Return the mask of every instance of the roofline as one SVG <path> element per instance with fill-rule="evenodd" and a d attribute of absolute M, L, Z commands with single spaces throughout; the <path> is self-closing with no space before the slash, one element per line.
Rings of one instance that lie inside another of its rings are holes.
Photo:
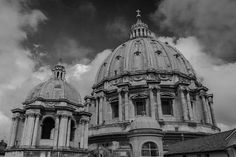
<path fill-rule="evenodd" d="M 189 152 L 175 153 L 168 153 L 168 152 L 163 155 L 168 155 L 166 156 L 171 155 L 177 155 L 188 154 L 201 153 L 206 153 L 217 152 L 224 151 L 228 148 L 223 148 L 225 149 L 221 149 L 206 151 L 197 151 Z"/>
<path fill-rule="evenodd" d="M 21 104 L 26 105 L 27 105 L 32 103 L 36 101 L 49 102 L 65 102 L 69 104 L 74 105 L 78 107 L 83 107 L 82 103 L 75 103 L 69 100 L 64 98 L 54 99 L 47 99 L 40 97 L 36 97 L 38 98 L 35 98 L 29 101 L 26 100 L 26 101 Z"/>
<path fill-rule="evenodd" d="M 168 153 L 168 152 L 164 155 L 169 155 L 184 154 L 191 154 L 196 153 L 209 152 L 220 151 L 225 150 L 229 147 L 225 146 L 224 148 L 219 149 L 215 149 L 203 151 L 197 151 L 189 152 L 185 152 L 177 153 L 179 152 L 173 153 Z M 228 130 L 226 131 L 213 134 L 207 135 L 209 136 L 199 137 L 203 139 L 207 137 L 216 135 L 217 134 L 221 134 L 229 131 L 233 131 L 230 133 L 231 134 L 227 136 L 224 140 L 225 140 L 231 136 L 235 133 L 236 129 L 231 129 L 233 130 Z M 195 138 L 197 139 L 190 139 L 185 141 L 177 142 L 178 143 L 189 141 L 198 139 L 200 138 Z M 175 142 L 174 146 L 176 144 Z"/>

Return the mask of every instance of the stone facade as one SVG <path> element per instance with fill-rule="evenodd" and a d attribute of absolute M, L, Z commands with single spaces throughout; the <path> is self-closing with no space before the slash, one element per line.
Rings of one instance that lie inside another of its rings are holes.
<path fill-rule="evenodd" d="M 137 14 L 137 23 L 132 26 L 129 40 L 119 46 L 105 59 L 98 72 L 91 96 L 85 97 L 87 103 L 88 111 L 92 113 L 91 121 L 89 129 L 89 144 L 91 149 L 101 149 L 111 153 L 117 156 L 144 156 L 142 148 L 144 142 L 153 142 L 157 149 L 158 156 L 162 156 L 168 149 L 168 145 L 184 139 L 190 139 L 218 132 L 220 131 L 216 124 L 213 108 L 213 95 L 207 93 L 208 89 L 199 82 L 191 65 L 178 50 L 166 43 L 161 42 L 154 37 L 146 24 L 141 21 L 140 14 Z M 156 128 L 158 130 L 155 134 L 147 126 L 139 128 L 138 133 L 132 131 L 132 125 L 139 119 L 148 118 L 157 123 Z"/>
<path fill-rule="evenodd" d="M 65 68 L 61 65 L 57 65 L 53 70 L 54 74 L 52 78 L 34 88 L 25 101 L 23 109 L 19 109 L 19 108 L 12 110 L 13 116 L 9 143 L 6 152 L 6 157 L 63 157 L 84 157 L 88 156 L 88 123 L 89 123 L 91 114 L 85 111 L 81 102 L 79 94 L 68 84 L 65 81 Z"/>

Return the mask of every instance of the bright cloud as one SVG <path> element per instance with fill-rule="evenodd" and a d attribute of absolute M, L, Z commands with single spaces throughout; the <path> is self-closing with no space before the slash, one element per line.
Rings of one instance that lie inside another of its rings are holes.
<path fill-rule="evenodd" d="M 27 38 L 27 31 L 37 31 L 37 26 L 39 22 L 47 19 L 45 15 L 41 12 L 37 10 L 33 10 L 25 12 L 22 11 L 24 1 L 2 0 L 0 2 L 0 73 L 0 110 L 1 108 L 0 117 L 1 128 L 0 133 L 0 138 L 7 138 L 6 133 L 8 133 L 8 129 L 10 124 L 10 120 L 8 117 L 11 109 L 17 106 L 19 106 L 22 101 L 22 96 L 25 96 L 25 92 L 29 90 L 29 86 L 30 87 L 38 82 L 42 79 L 44 74 L 38 74 L 41 72 L 45 73 L 45 69 L 34 73 L 34 68 L 36 64 L 34 60 L 32 60 L 30 51 L 25 49 L 21 47 L 20 43 Z"/>

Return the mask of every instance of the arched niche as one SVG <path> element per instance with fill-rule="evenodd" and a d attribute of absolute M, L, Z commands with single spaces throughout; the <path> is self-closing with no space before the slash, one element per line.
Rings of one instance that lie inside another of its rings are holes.
<path fill-rule="evenodd" d="M 42 126 L 41 124 L 42 128 L 41 135 L 41 139 L 53 139 L 54 135 L 55 122 L 53 118 L 51 117 L 45 117 L 42 122 Z"/>

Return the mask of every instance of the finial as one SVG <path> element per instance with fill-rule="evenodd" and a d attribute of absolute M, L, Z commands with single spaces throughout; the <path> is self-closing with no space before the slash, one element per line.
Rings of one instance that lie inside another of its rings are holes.
<path fill-rule="evenodd" d="M 60 57 L 58 61 L 57 65 L 62 65 L 63 61 L 61 57 Z"/>
<path fill-rule="evenodd" d="M 140 15 L 141 12 L 138 8 L 136 11 L 137 14 L 136 17 L 139 18 L 141 17 L 141 13 Z"/>

